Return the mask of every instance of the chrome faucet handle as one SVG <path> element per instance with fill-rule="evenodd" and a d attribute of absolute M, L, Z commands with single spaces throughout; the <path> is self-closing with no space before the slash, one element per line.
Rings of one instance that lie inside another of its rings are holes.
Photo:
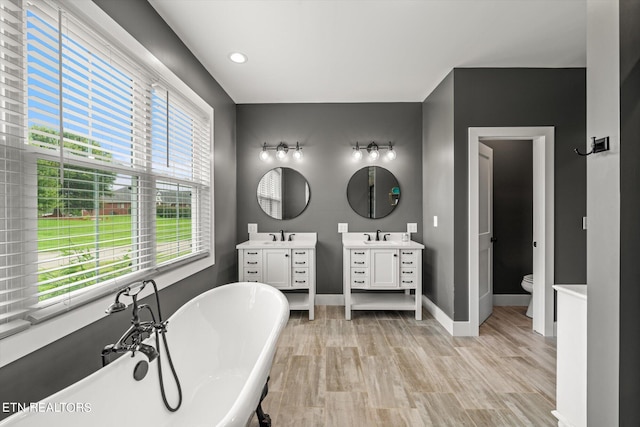
<path fill-rule="evenodd" d="M 365 233 L 363 234 L 367 237 L 367 241 L 371 241 L 371 235 L 367 233 Z"/>
<path fill-rule="evenodd" d="M 288 241 L 292 241 L 293 240 L 292 237 L 293 235 L 294 237 L 295 233 L 291 233 L 290 235 L 289 233 L 288 240 Z"/>
<path fill-rule="evenodd" d="M 383 236 L 383 240 L 386 241 L 388 240 L 388 236 L 390 236 L 390 233 L 385 233 Z"/>
<path fill-rule="evenodd" d="M 270 236 L 272 236 L 272 241 L 277 241 L 276 234 L 270 233 Z"/>

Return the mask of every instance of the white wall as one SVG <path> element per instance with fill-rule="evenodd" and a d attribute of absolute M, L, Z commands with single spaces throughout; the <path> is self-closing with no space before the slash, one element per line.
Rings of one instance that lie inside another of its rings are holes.
<path fill-rule="evenodd" d="M 588 426 L 618 426 L 619 408 L 619 391 L 620 245 L 620 142 L 619 23 L 618 0 L 587 0 L 587 137 L 610 137 L 611 151 L 589 156 L 587 163 L 587 211 L 588 221 L 587 244 L 587 273 L 588 295 L 587 321 L 588 333 L 587 388 Z M 590 150 L 590 143 L 586 143 L 584 149 Z"/>

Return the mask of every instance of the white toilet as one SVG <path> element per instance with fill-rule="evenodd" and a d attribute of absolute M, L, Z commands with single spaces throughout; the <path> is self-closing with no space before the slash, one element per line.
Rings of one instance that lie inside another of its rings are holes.
<path fill-rule="evenodd" d="M 533 292 L 533 274 L 524 275 L 521 285 L 524 290 L 532 294 Z M 531 297 L 526 314 L 529 318 L 533 318 L 533 296 L 531 296 Z"/>

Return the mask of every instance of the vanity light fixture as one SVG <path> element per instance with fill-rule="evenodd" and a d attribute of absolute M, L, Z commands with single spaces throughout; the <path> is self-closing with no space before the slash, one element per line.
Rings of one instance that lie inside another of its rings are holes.
<path fill-rule="evenodd" d="M 264 142 L 259 156 L 261 160 L 266 161 L 270 158 L 269 151 L 276 151 L 276 158 L 280 160 L 286 160 L 289 150 L 289 146 L 285 142 L 281 142 L 276 146 L 269 147 L 266 142 Z M 303 156 L 301 148 L 298 141 L 296 143 L 295 151 L 293 148 L 293 156 L 296 160 L 300 160 Z"/>
<path fill-rule="evenodd" d="M 380 150 L 387 150 L 386 156 L 388 160 L 394 160 L 396 157 L 396 152 L 393 148 L 391 141 L 385 146 L 380 146 L 373 141 L 367 145 L 366 150 L 368 152 L 370 160 L 377 160 L 381 155 Z M 364 149 L 359 147 L 359 143 L 357 141 L 352 153 L 354 159 L 359 160 L 363 157 L 363 153 Z"/>

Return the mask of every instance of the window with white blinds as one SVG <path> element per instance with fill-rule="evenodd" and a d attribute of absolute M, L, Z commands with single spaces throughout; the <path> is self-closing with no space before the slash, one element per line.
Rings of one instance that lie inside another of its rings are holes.
<path fill-rule="evenodd" d="M 211 243 L 211 115 L 164 82 L 163 78 L 108 41 L 51 1 L 0 0 L 0 275 L 0 338 L 136 280 L 155 269 L 168 268 L 209 254 Z"/>

